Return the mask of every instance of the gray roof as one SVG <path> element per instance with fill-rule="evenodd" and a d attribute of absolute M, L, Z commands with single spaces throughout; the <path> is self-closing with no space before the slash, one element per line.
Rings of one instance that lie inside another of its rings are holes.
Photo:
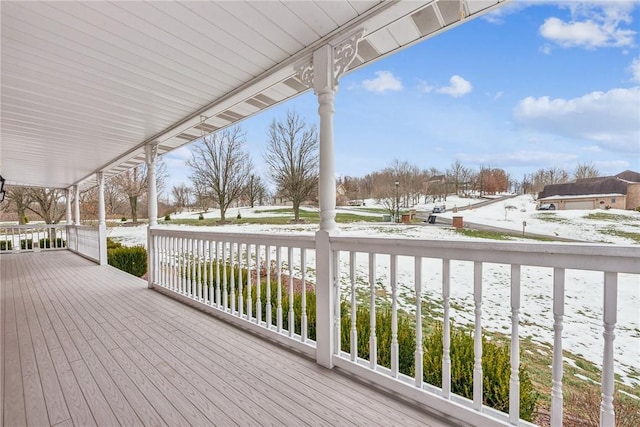
<path fill-rule="evenodd" d="M 628 183 L 616 177 L 605 177 L 596 180 L 592 179 L 586 179 L 570 183 L 546 185 L 543 191 L 539 193 L 539 198 L 554 196 L 584 195 L 595 194 L 627 194 L 627 187 Z"/>

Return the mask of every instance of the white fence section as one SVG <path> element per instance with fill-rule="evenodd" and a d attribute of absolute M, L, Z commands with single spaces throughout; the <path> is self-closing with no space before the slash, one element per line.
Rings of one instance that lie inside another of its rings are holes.
<path fill-rule="evenodd" d="M 100 263 L 100 227 L 85 226 L 69 225 L 68 230 L 69 242 L 68 249 L 82 256 L 98 263 Z"/>
<path fill-rule="evenodd" d="M 68 238 L 65 225 L 56 224 L 35 224 L 33 225 L 22 225 L 0 226 L 0 253 L 27 251 L 54 250 L 65 249 L 67 244 Z"/>
<path fill-rule="evenodd" d="M 522 300 L 533 280 L 548 287 L 550 296 L 548 311 L 552 313 L 553 347 L 551 425 L 562 426 L 563 372 L 562 362 L 565 282 L 577 272 L 598 271 L 600 291 L 592 297 L 599 300 L 603 315 L 603 338 L 595 336 L 593 344 L 602 346 L 601 425 L 614 425 L 614 336 L 619 281 L 626 286 L 638 286 L 640 271 L 640 248 L 629 246 L 533 243 L 493 243 L 340 237 L 330 237 L 331 276 L 328 283 L 316 283 L 316 240 L 310 236 L 215 233 L 154 228 L 150 230 L 151 284 L 160 291 L 311 355 L 327 346 L 317 336 L 332 336 L 333 365 L 408 398 L 422 402 L 436 411 L 474 425 L 528 425 L 520 417 L 519 349 Z M 501 285 L 507 289 L 500 314 L 509 320 L 507 328 L 511 339 L 510 356 L 509 406 L 506 413 L 487 407 L 483 402 L 483 310 L 495 308 L 495 289 Z M 469 293 L 471 309 L 467 319 L 473 326 L 473 389 L 470 400 L 452 392 L 451 321 L 461 315 L 452 304 L 452 294 L 462 287 Z M 443 322 L 441 384 L 431 385 L 423 381 L 423 324 L 427 314 Z M 413 316 L 414 349 L 401 348 L 398 336 L 399 319 L 406 321 L 408 315 Z M 316 312 L 315 289 L 332 289 L 334 303 L 328 316 L 321 316 L 319 299 Z M 367 342 L 362 343 L 357 326 L 361 307 L 370 308 L 365 322 L 370 333 Z M 390 336 L 381 336 L 376 314 L 382 310 L 389 314 Z M 426 288 L 436 289 L 441 306 L 436 310 L 424 303 Z M 412 377 L 400 363 L 400 352 L 413 352 Z M 377 360 L 378 348 L 382 345 L 388 346 L 389 361 Z M 544 274 L 532 274 L 531 268 L 546 269 Z M 327 324 L 315 323 L 320 318 L 327 318 Z M 321 329 L 333 334 L 315 334 Z"/>
<path fill-rule="evenodd" d="M 307 303 L 307 290 L 315 291 L 314 283 L 308 280 L 307 271 L 314 268 L 314 242 L 312 237 L 291 236 L 272 236 L 253 234 L 207 233 L 160 229 L 150 229 L 152 254 L 150 261 L 151 281 L 157 289 L 260 333 L 310 355 L 315 355 L 315 323 L 309 324 L 309 312 L 315 312 L 315 298 Z"/>

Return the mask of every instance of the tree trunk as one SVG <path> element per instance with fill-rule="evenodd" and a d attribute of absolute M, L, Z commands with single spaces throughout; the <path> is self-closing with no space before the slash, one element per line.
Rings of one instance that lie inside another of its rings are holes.
<path fill-rule="evenodd" d="M 299 221 L 300 215 L 300 211 L 299 213 L 300 207 L 300 202 L 295 202 L 294 200 L 293 205 L 294 217 L 294 221 Z"/>
<path fill-rule="evenodd" d="M 19 224 L 20 225 L 24 225 L 26 224 L 25 220 L 26 214 L 26 210 L 23 208 L 18 208 Z"/>
<path fill-rule="evenodd" d="M 137 196 L 129 196 L 130 205 L 131 209 L 131 215 L 133 223 L 137 223 Z"/>

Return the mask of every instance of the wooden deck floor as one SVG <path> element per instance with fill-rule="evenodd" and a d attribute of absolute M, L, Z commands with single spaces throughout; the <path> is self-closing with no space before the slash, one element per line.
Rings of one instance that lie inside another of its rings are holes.
<path fill-rule="evenodd" d="M 443 422 L 386 395 L 375 391 L 336 372 L 322 368 L 314 362 L 148 289 L 145 282 L 108 266 L 99 266 L 67 251 L 0 255 L 2 355 L 2 411 L 0 418 L 6 426 L 169 425 L 223 425 L 289 425 L 363 425 L 442 426 Z"/>

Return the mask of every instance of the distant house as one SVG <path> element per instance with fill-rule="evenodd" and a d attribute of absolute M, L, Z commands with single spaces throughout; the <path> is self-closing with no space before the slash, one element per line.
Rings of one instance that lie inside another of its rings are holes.
<path fill-rule="evenodd" d="M 634 210 L 640 206 L 640 173 L 628 170 L 612 176 L 582 179 L 568 183 L 547 185 L 538 196 L 538 204 L 554 204 L 556 209 L 562 210 L 579 209 L 606 209 L 610 208 Z"/>

